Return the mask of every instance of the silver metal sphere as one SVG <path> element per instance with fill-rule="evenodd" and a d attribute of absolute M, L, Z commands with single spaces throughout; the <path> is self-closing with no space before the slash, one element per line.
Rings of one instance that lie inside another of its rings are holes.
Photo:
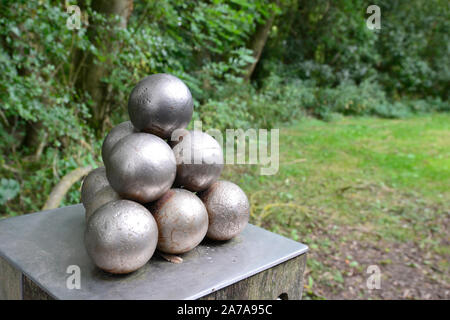
<path fill-rule="evenodd" d="M 219 177 L 223 168 L 223 152 L 221 147 L 215 139 L 206 133 L 199 131 L 186 131 L 186 133 L 180 137 L 180 142 L 176 143 L 173 149 L 177 163 L 177 175 L 175 181 L 175 186 L 179 186 L 194 192 L 205 190 L 216 181 Z"/>
<path fill-rule="evenodd" d="M 206 234 L 208 227 L 208 215 L 205 207 L 201 200 L 194 194 L 186 190 L 180 189 L 171 189 L 160 199 L 149 206 L 151 212 L 152 212 L 158 226 L 159 236 L 157 248 L 163 252 L 171 254 L 179 254 L 187 252 L 196 247 L 202 241 Z"/>
<path fill-rule="evenodd" d="M 189 89 L 181 79 L 169 74 L 153 74 L 140 81 L 132 91 L 128 103 L 128 110 L 131 121 L 136 128 L 145 132 L 154 134 L 164 139 L 170 138 L 172 133 L 176 129 L 185 128 L 189 123 L 192 117 L 193 111 L 193 100 Z"/>
<path fill-rule="evenodd" d="M 81 201 L 85 207 L 91 200 L 97 191 L 98 191 L 106 186 L 110 186 L 106 175 L 105 167 L 100 167 L 91 171 L 86 177 L 83 182 L 81 190 Z"/>
<path fill-rule="evenodd" d="M 127 121 L 119 124 L 113 128 L 111 130 L 106 137 L 103 143 L 102 148 L 102 160 L 106 159 L 117 142 L 124 137 L 132 133 L 136 133 L 139 131 L 132 125 L 131 121 Z"/>
<path fill-rule="evenodd" d="M 229 240 L 241 232 L 248 223 L 250 207 L 248 199 L 246 195 L 239 186 L 231 182 L 219 180 L 213 184 L 210 188 L 199 194 L 199 196 L 204 203 L 208 213 L 209 223 L 207 237 L 214 240 Z"/>
<path fill-rule="evenodd" d="M 109 155 L 105 160 L 106 174 L 111 186 L 122 198 L 127 199 L 134 200 L 141 203 L 147 203 L 156 200 L 169 190 L 172 185 L 176 175 L 176 163 L 174 155 L 168 144 L 163 140 L 155 135 L 144 133 L 133 133 L 121 139 L 114 147 Z"/>
<path fill-rule="evenodd" d="M 127 200 L 118 200 L 106 204 L 98 209 L 95 213 L 88 221 L 84 239 L 87 251 L 96 266 L 107 272 L 120 274 L 133 272 L 143 266 L 152 256 L 156 248 L 158 237 L 158 230 L 155 220 L 149 211 L 143 206 L 135 202 Z"/>
<path fill-rule="evenodd" d="M 96 192 L 94 196 L 90 201 L 86 203 L 85 208 L 85 218 L 87 222 L 88 220 L 96 210 L 107 203 L 117 200 L 120 200 L 121 198 L 117 192 L 110 186 L 108 185 Z"/>

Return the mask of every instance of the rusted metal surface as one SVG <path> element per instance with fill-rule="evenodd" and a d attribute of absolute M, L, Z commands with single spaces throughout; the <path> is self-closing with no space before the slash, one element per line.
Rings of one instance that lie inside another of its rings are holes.
<path fill-rule="evenodd" d="M 249 220 L 249 213 L 250 207 L 248 199 L 246 195 L 239 186 L 231 182 L 222 180 L 215 182 L 210 188 L 198 194 L 204 203 L 208 213 L 209 223 L 207 237 L 214 240 L 228 240 L 239 234 L 247 224 Z"/>
<path fill-rule="evenodd" d="M 189 191 L 181 189 L 171 189 L 160 199 L 149 206 L 150 210 L 154 217 L 158 226 L 159 234 L 159 238 L 157 247 L 160 251 L 171 254 L 179 254 L 187 252 L 191 250 L 199 244 L 205 236 L 208 228 L 208 215 L 205 207 L 201 200 L 196 195 Z"/>

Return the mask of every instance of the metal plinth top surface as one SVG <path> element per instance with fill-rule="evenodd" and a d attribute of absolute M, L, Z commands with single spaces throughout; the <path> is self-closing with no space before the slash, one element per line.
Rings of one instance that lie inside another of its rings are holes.
<path fill-rule="evenodd" d="M 85 214 L 82 204 L 0 220 L 0 256 L 4 258 L 53 297 L 57 299 L 197 299 L 304 253 L 308 250 L 307 246 L 249 224 L 241 234 L 232 240 L 224 242 L 216 242 L 205 240 L 195 249 L 181 256 L 184 261 L 180 264 L 174 264 L 162 259 L 156 252 L 149 262 L 136 272 L 126 275 L 112 275 L 102 271 L 96 267 L 88 256 L 83 243 L 85 224 Z M 74 265 L 80 268 L 81 289 L 68 289 L 67 283 L 73 272 L 69 267 Z"/>

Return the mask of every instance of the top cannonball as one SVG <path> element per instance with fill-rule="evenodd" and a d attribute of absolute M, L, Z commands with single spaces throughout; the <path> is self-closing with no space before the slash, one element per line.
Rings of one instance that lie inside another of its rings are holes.
<path fill-rule="evenodd" d="M 140 81 L 132 91 L 128 103 L 128 110 L 131 121 L 135 127 L 139 130 L 156 135 L 164 139 L 170 138 L 173 131 L 187 127 L 192 117 L 193 111 L 193 103 L 192 96 L 188 87 L 181 80 L 174 76 L 167 74 L 153 74 Z"/>

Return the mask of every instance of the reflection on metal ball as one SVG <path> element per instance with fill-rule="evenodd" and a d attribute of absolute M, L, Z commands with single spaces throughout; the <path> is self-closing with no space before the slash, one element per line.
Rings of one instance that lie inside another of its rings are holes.
<path fill-rule="evenodd" d="M 173 152 L 167 143 L 163 140 L 155 135 L 144 133 L 133 133 L 121 139 L 114 147 L 108 157 L 105 158 L 106 175 L 112 188 L 124 199 L 134 200 L 141 203 L 147 203 L 156 200 L 169 190 L 173 183 L 176 173 L 176 162 Z"/>
<path fill-rule="evenodd" d="M 206 190 L 200 193 L 199 196 L 204 203 L 208 213 L 209 221 L 209 226 L 207 234 L 207 237 L 214 240 L 227 240 L 232 238 L 241 232 L 248 223 L 250 207 L 248 199 L 246 195 L 239 186 L 231 182 L 219 180 Z"/>
<path fill-rule="evenodd" d="M 94 197 L 85 205 L 85 218 L 87 222 L 88 220 L 96 210 L 107 203 L 117 200 L 120 200 L 121 198 L 112 188 L 108 185 L 103 188 L 95 193 Z"/>
<path fill-rule="evenodd" d="M 108 178 L 107 180 L 106 174 L 105 167 L 100 167 L 91 171 L 86 177 L 83 182 L 81 192 L 81 201 L 85 207 L 92 199 L 97 191 L 109 185 Z"/>
<path fill-rule="evenodd" d="M 204 190 L 214 183 L 219 177 L 223 168 L 223 152 L 221 147 L 215 139 L 206 133 L 199 131 L 186 131 L 186 133 L 180 137 L 180 142 L 176 143 L 173 149 L 177 163 L 177 174 L 175 182 L 175 186 L 180 186 L 193 192 Z"/>
<path fill-rule="evenodd" d="M 181 79 L 169 74 L 153 74 L 140 81 L 132 91 L 128 103 L 128 110 L 131 121 L 136 128 L 145 132 L 154 134 L 164 139 L 170 138 L 172 133 L 175 129 L 185 128 L 189 123 L 192 117 L 193 111 L 193 100 L 189 89 Z"/>
<path fill-rule="evenodd" d="M 158 226 L 159 236 L 157 248 L 163 252 L 171 254 L 179 254 L 187 252 L 196 247 L 202 241 L 206 234 L 208 227 L 208 215 L 205 207 L 201 200 L 194 194 L 186 190 L 180 189 L 171 189 L 161 198 L 157 201 L 149 205 L 150 211 L 152 212 Z"/>
<path fill-rule="evenodd" d="M 158 230 L 155 220 L 149 211 L 143 206 L 135 202 L 127 200 L 117 200 L 100 207 L 88 221 L 84 239 L 86 248 L 89 255 L 95 264 L 103 270 L 112 273 L 120 274 L 133 272 L 143 266 L 152 256 L 156 248 L 158 237 Z"/>
<path fill-rule="evenodd" d="M 119 124 L 112 129 L 111 130 L 106 137 L 103 143 L 102 148 L 102 160 L 106 159 L 117 142 L 124 137 L 132 133 L 137 133 L 138 131 L 132 124 L 130 121 L 126 121 Z"/>

